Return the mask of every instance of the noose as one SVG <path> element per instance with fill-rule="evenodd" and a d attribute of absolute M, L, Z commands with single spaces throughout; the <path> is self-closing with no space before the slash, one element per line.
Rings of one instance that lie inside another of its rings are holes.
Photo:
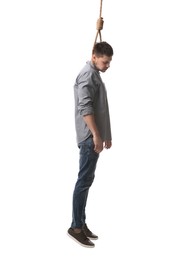
<path fill-rule="evenodd" d="M 102 16 L 102 4 L 103 0 L 100 0 L 100 8 L 99 17 L 96 24 L 96 28 L 97 30 L 95 39 L 93 47 L 94 47 L 97 41 L 98 35 L 100 39 L 100 42 L 102 42 L 101 30 L 103 29 L 103 24 L 104 22 Z"/>

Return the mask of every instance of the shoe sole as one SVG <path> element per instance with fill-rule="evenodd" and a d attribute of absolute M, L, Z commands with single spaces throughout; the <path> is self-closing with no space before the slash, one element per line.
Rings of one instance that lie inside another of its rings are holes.
<path fill-rule="evenodd" d="M 88 248 L 93 248 L 96 246 L 94 245 L 87 245 L 83 244 L 80 242 L 67 232 L 67 235 L 76 242 L 82 246 Z"/>
<path fill-rule="evenodd" d="M 87 236 L 88 239 L 93 240 L 98 240 L 98 238 L 95 238 Z"/>

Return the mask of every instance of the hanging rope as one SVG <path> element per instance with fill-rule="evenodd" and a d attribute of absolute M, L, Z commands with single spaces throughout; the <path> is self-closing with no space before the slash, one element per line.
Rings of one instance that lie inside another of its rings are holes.
<path fill-rule="evenodd" d="M 94 43 L 94 46 L 96 44 L 98 36 L 99 34 L 100 42 L 102 42 L 101 30 L 103 29 L 103 24 L 104 22 L 102 16 L 102 4 L 103 0 L 100 0 L 100 10 L 99 17 L 97 21 L 96 26 L 97 31 Z"/>

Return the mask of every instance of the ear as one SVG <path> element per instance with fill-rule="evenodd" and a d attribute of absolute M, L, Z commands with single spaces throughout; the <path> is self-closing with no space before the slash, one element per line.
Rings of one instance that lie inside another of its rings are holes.
<path fill-rule="evenodd" d="M 96 55 L 94 54 L 92 54 L 92 60 L 96 60 Z"/>

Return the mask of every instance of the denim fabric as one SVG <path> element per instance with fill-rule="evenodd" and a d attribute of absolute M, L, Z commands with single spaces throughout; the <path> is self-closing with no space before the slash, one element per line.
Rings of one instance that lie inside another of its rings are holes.
<path fill-rule="evenodd" d="M 74 228 L 81 228 L 85 223 L 86 216 L 85 211 L 87 200 L 89 189 L 91 186 L 93 182 L 95 176 L 95 172 L 97 161 L 99 157 L 99 154 L 94 151 L 94 146 L 93 139 L 94 138 L 90 137 L 89 138 L 79 144 L 80 151 L 79 170 L 77 182 L 76 182 L 73 194 L 73 213 L 71 227 Z"/>

